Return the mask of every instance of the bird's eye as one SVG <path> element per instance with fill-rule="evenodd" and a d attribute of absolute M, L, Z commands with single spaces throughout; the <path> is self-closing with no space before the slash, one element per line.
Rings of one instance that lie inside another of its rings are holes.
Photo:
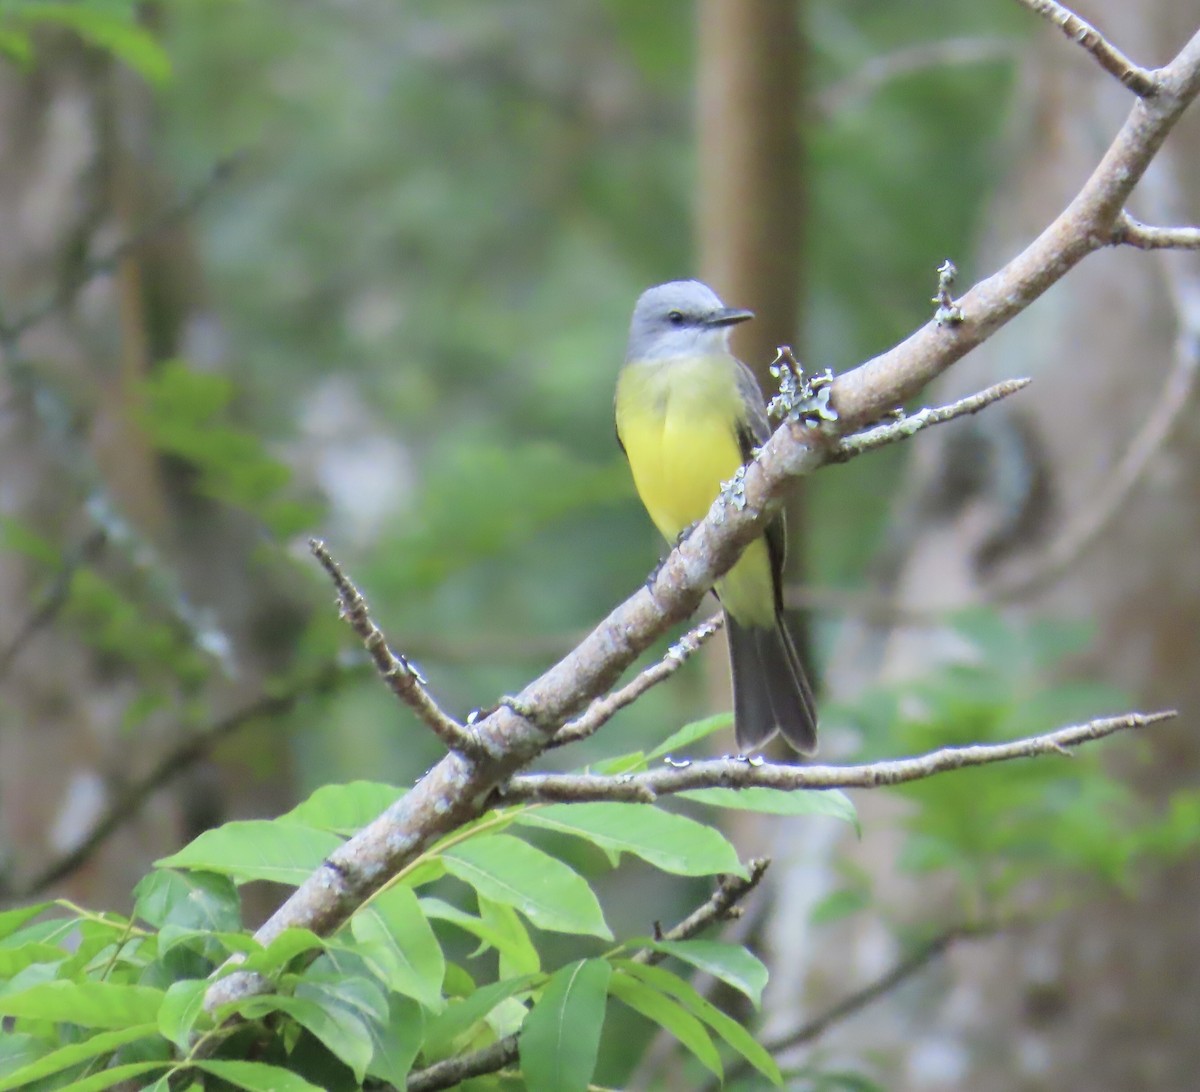
<path fill-rule="evenodd" d="M 684 321 L 684 315 L 679 310 L 672 310 L 667 314 L 668 321 L 673 325 L 681 325 Z"/>

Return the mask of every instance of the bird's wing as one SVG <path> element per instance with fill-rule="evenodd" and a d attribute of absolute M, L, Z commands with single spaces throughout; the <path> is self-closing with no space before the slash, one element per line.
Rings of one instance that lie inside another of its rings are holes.
<path fill-rule="evenodd" d="M 746 423 L 752 442 L 752 447 L 764 444 L 771 434 L 771 429 L 767 415 L 766 404 L 758 382 L 752 371 L 741 361 L 735 360 L 737 368 L 736 379 L 739 395 L 746 410 Z M 749 461 L 751 456 L 744 443 L 742 452 L 745 462 Z M 743 440 L 739 434 L 739 444 Z"/>
<path fill-rule="evenodd" d="M 769 439 L 771 431 L 764 398 L 757 380 L 751 370 L 742 361 L 735 361 L 737 368 L 737 385 L 742 404 L 745 408 L 745 418 L 738 422 L 737 438 L 744 465 L 752 462 L 754 450 Z M 776 600 L 776 610 L 782 610 L 782 578 L 786 552 L 786 527 L 783 511 L 766 527 L 765 534 Z"/>

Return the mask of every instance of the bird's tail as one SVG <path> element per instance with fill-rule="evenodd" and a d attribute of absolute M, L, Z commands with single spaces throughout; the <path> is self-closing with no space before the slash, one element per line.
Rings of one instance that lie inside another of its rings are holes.
<path fill-rule="evenodd" d="M 803 754 L 811 754 L 817 747 L 817 722 L 815 702 L 793 639 L 782 617 L 777 617 L 774 626 L 742 626 L 726 612 L 726 624 L 731 661 L 736 738 L 741 753 L 748 753 L 762 746 L 779 730 L 791 747 Z"/>

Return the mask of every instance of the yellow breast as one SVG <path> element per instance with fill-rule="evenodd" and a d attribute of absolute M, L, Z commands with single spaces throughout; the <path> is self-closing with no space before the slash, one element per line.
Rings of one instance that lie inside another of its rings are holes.
<path fill-rule="evenodd" d="M 736 433 L 744 415 L 737 383 L 736 364 L 728 355 L 629 363 L 620 374 L 616 399 L 617 431 L 627 454 L 638 495 L 659 532 L 671 543 L 685 529 L 705 517 L 721 488 L 743 464 Z M 744 624 L 774 624 L 773 578 L 764 541 L 752 542 L 741 559 L 716 586 L 724 606 Z"/>
<path fill-rule="evenodd" d="M 628 457 L 637 490 L 652 520 L 667 540 L 674 540 L 682 530 L 705 516 L 724 482 L 733 477 L 742 462 L 736 434 L 741 412 L 733 361 L 727 357 L 676 358 L 626 366 L 619 379 L 616 404 L 618 433 Z"/>

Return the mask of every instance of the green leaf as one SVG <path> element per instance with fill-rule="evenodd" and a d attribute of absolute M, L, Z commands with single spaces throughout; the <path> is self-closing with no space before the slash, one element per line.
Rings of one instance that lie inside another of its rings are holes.
<path fill-rule="evenodd" d="M 0 1037 L 0 1077 L 5 1077 L 30 1065 L 45 1055 L 50 1045 L 44 1038 L 30 1034 L 11 1031 Z M 6 1084 L 5 1088 L 14 1087 Z M 26 1086 L 23 1080 L 20 1085 Z"/>
<path fill-rule="evenodd" d="M 869 906 L 871 902 L 870 891 L 862 887 L 845 887 L 833 891 L 817 902 L 810 913 L 809 918 L 810 925 L 820 925 L 829 924 L 843 919 Z"/>
<path fill-rule="evenodd" d="M 524 1020 L 519 1040 L 522 1073 L 530 1092 L 586 1092 L 595 1069 L 606 1006 L 608 986 L 612 971 L 610 964 L 604 959 L 586 959 L 561 967 L 548 981 L 540 997 Z"/>
<path fill-rule="evenodd" d="M 404 873 L 401 882 L 413 889 L 432 883 L 446 875 L 445 865 L 440 856 L 433 855 L 418 860 Z"/>
<path fill-rule="evenodd" d="M 812 815 L 827 815 L 850 823 L 859 829 L 856 810 L 850 799 L 841 790 L 831 789 L 790 791 L 765 787 L 752 787 L 739 789 L 718 787 L 680 792 L 681 797 L 711 806 L 787 816 Z"/>
<path fill-rule="evenodd" d="M 325 967 L 318 963 L 306 972 L 296 987 L 295 996 L 313 1000 L 325 1007 L 339 1006 L 360 1016 L 369 1022 L 382 1022 L 387 1018 L 388 1012 L 387 1000 L 379 986 L 371 979 L 363 975 L 348 975 L 335 967 Z"/>
<path fill-rule="evenodd" d="M 470 885 L 487 898 L 515 907 L 535 925 L 546 930 L 592 935 L 607 939 L 612 938 L 595 895 L 584 879 L 562 862 L 511 835 L 499 834 L 475 837 L 444 851 L 442 856 L 449 872 Z"/>
<path fill-rule="evenodd" d="M 178 980 L 168 988 L 159 1010 L 157 1026 L 161 1035 L 185 1052 L 188 1048 L 189 1037 L 197 1022 L 204 1014 L 203 1002 L 210 983 L 206 979 Z"/>
<path fill-rule="evenodd" d="M 53 905 L 50 901 L 16 908 L 0 912 L 0 942 L 9 937 L 28 921 L 42 913 Z"/>
<path fill-rule="evenodd" d="M 0 983 L 0 996 L 11 996 L 25 991 L 33 987 L 56 982 L 61 978 L 61 965 L 54 964 L 34 963 L 19 971 L 10 981 Z"/>
<path fill-rule="evenodd" d="M 640 750 L 615 756 L 588 764 L 586 771 L 612 776 L 617 776 L 645 771 L 648 767 L 644 753 Z"/>
<path fill-rule="evenodd" d="M 480 917 L 472 914 L 450 903 L 432 896 L 426 896 L 419 900 L 422 909 L 429 920 L 444 921 L 454 925 L 481 941 L 481 945 L 474 955 L 489 947 L 500 950 L 505 942 L 504 934 Z"/>
<path fill-rule="evenodd" d="M 236 1086 L 256 1092 L 323 1092 L 320 1086 L 310 1083 L 297 1074 L 280 1067 L 257 1062 L 230 1060 L 206 1060 L 194 1063 L 196 1067 Z"/>
<path fill-rule="evenodd" d="M 349 836 L 370 823 L 405 794 L 405 790 L 385 783 L 360 780 L 344 784 L 331 784 L 320 787 L 305 800 L 279 818 L 284 821 L 293 822 Z"/>
<path fill-rule="evenodd" d="M 299 955 L 325 946 L 326 940 L 308 929 L 293 927 L 284 930 L 274 938 L 266 948 L 251 952 L 239 967 L 243 970 L 252 971 L 269 976 L 282 969 Z"/>
<path fill-rule="evenodd" d="M 699 939 L 676 941 L 646 939 L 630 941 L 628 947 L 643 946 L 671 955 L 717 978 L 741 992 L 758 1008 L 761 1004 L 762 992 L 768 981 L 768 969 L 757 957 L 741 946 L 719 941 Z"/>
<path fill-rule="evenodd" d="M 42 963 L 59 963 L 67 958 L 68 953 L 58 946 L 39 942 L 33 942 L 11 947 L 0 946 L 0 981 L 7 981 L 30 965 Z"/>
<path fill-rule="evenodd" d="M 283 1012 L 310 1032 L 354 1073 L 357 1080 L 361 1082 L 373 1053 L 372 1038 L 366 1022 L 356 1013 L 351 1011 L 326 991 L 314 990 L 322 998 L 318 1000 L 310 996 L 257 995 L 243 999 L 222 1007 L 221 1015 L 236 1011 L 250 1019 L 256 1019 L 274 1011 Z"/>
<path fill-rule="evenodd" d="M 210 961 L 222 960 L 228 955 L 234 953 L 256 955 L 261 955 L 263 948 L 251 934 L 243 931 L 231 932 L 220 932 L 194 928 L 188 928 L 168 924 L 161 927 L 157 940 L 159 958 L 178 947 L 185 946 Z"/>
<path fill-rule="evenodd" d="M 403 1087 L 424 1038 L 425 1024 L 425 1011 L 418 1003 L 408 997 L 393 995 L 388 998 L 389 1009 L 387 1021 L 382 1024 L 368 1024 L 374 1051 L 366 1073 L 399 1088 Z"/>
<path fill-rule="evenodd" d="M 776 1085 L 782 1084 L 782 1077 L 774 1059 L 741 1025 L 704 998 L 688 983 L 665 968 L 635 962 L 631 960 L 618 960 L 615 965 L 623 972 L 634 976 L 647 986 L 677 1000 L 691 1014 L 701 1020 L 721 1036 L 725 1042 Z"/>
<path fill-rule="evenodd" d="M 518 813 L 517 822 L 583 838 L 607 851 L 632 853 L 665 872 L 691 876 L 732 873 L 745 877 L 747 873 L 732 845 L 716 830 L 685 817 L 667 812 L 651 804 L 616 802 L 560 804 L 528 809 Z"/>
<path fill-rule="evenodd" d="M 163 991 L 144 986 L 99 982 L 51 981 L 15 993 L 0 994 L 0 1015 L 78 1024 L 85 1027 L 108 1027 L 117 1028 L 146 1023 L 155 1024 L 158 1010 L 164 996 Z"/>
<path fill-rule="evenodd" d="M 72 1080 L 69 1086 L 70 1092 L 98 1092 L 155 1070 L 169 1069 L 171 1064 L 157 1059 L 156 1061 L 142 1061 L 111 1067 L 89 1077 Z"/>
<path fill-rule="evenodd" d="M 194 370 L 183 361 L 176 360 L 160 363 L 142 385 L 143 406 L 138 421 L 157 448 L 191 463 L 198 472 L 197 489 L 210 496 L 245 509 L 267 525 L 278 536 L 294 533 L 318 516 L 318 510 L 281 495 L 291 478 L 290 468 L 272 455 L 258 435 L 232 426 L 224 420 L 233 388 L 228 378 Z"/>
<path fill-rule="evenodd" d="M 146 875 L 134 888 L 135 901 L 134 916 L 159 928 L 169 924 L 184 928 L 212 932 L 235 932 L 241 927 L 240 902 L 236 888 L 226 876 L 197 871 L 184 873 L 160 868 Z"/>
<path fill-rule="evenodd" d="M 525 926 L 516 911 L 510 906 L 477 895 L 481 918 L 500 940 L 496 946 L 499 957 L 499 977 L 508 977 L 541 971 L 541 960 Z"/>
<path fill-rule="evenodd" d="M 352 916 L 350 925 L 353 936 L 364 948 L 363 957 L 373 961 L 379 960 L 389 988 L 412 998 L 433 1011 L 443 1008 L 442 986 L 445 964 L 441 947 L 414 892 L 406 886 L 394 885 L 379 894 Z"/>
<path fill-rule="evenodd" d="M 423 1052 L 434 1059 L 443 1056 L 451 1050 L 456 1039 L 484 1018 L 499 1004 L 509 998 L 529 990 L 538 980 L 539 976 L 525 975 L 500 981 L 476 990 L 459 1001 L 449 1003 L 443 1012 L 427 1022 Z"/>
<path fill-rule="evenodd" d="M 26 1087 L 36 1081 L 88 1060 L 111 1052 L 122 1046 L 156 1034 L 155 1024 L 144 1023 L 99 1033 L 81 1041 L 64 1046 L 45 1054 L 0 1078 L 0 1092 Z"/>
<path fill-rule="evenodd" d="M 25 523 L 8 516 L 0 516 L 0 542 L 7 551 L 17 552 L 47 567 L 62 568 L 64 561 L 61 551 L 54 541 L 42 535 Z M 7 911 L 6 915 L 20 911 Z"/>
<path fill-rule="evenodd" d="M 720 1057 L 705 1027 L 674 1000 L 632 976 L 625 970 L 619 968 L 610 981 L 609 992 L 628 1007 L 669 1032 L 718 1078 L 722 1078 L 723 1070 Z"/>
<path fill-rule="evenodd" d="M 72 29 L 86 42 L 110 53 L 151 83 L 160 87 L 171 78 L 171 65 L 168 56 L 150 32 L 140 25 L 131 11 L 125 14 L 100 9 L 97 5 L 47 2 L 22 8 L 20 14 L 28 25 L 40 22 L 52 23 Z"/>
<path fill-rule="evenodd" d="M 721 713 L 686 725 L 675 732 L 645 756 L 647 764 L 657 761 L 674 752 L 690 746 L 716 732 L 732 727 L 733 718 L 731 713 Z"/>
<path fill-rule="evenodd" d="M 0 26 L 0 52 L 22 67 L 26 67 L 33 58 L 32 44 L 28 34 Z"/>
<path fill-rule="evenodd" d="M 202 834 L 177 853 L 156 862 L 156 866 L 202 870 L 230 876 L 237 883 L 263 880 L 295 886 L 300 884 L 343 844 L 343 840 L 331 833 L 291 822 L 276 820 L 250 820 L 230 822 Z"/>

